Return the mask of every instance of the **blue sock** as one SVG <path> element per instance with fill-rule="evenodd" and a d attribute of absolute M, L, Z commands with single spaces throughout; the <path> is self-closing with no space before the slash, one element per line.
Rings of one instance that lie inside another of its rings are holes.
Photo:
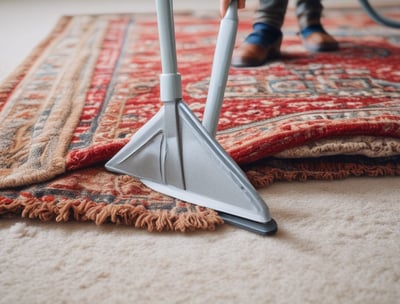
<path fill-rule="evenodd" d="M 280 29 L 277 28 L 264 23 L 255 23 L 253 26 L 253 31 L 250 35 L 249 34 L 245 40 L 247 43 L 259 45 L 267 47 L 274 43 L 279 39 L 282 37 L 282 33 Z"/>

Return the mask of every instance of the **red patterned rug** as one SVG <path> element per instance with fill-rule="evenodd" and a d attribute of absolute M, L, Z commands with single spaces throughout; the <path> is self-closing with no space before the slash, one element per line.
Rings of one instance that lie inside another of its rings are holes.
<path fill-rule="evenodd" d="M 137 180 L 105 171 L 103 166 L 160 107 L 158 78 L 161 70 L 155 14 L 121 14 L 116 15 L 74 16 L 63 17 L 49 36 L 33 51 L 31 55 L 0 87 L 0 215 L 25 217 L 61 221 L 71 220 L 121 223 L 151 230 L 183 231 L 199 229 L 212 229 L 223 222 L 215 212 L 161 195 L 145 187 Z M 303 48 L 298 37 L 295 18 L 289 13 L 284 28 L 283 57 L 262 67 L 251 69 L 231 69 L 217 139 L 246 172 L 254 185 L 262 187 L 279 180 L 330 179 L 364 175 L 399 175 L 400 168 L 400 32 L 376 25 L 360 10 L 326 11 L 325 26 L 340 41 L 340 51 L 333 53 L 309 54 Z M 179 70 L 182 74 L 184 99 L 197 116 L 202 119 L 219 19 L 216 13 L 206 14 L 179 13 L 175 16 Z M 245 11 L 241 17 L 238 42 L 250 31 L 252 15 Z M 399 9 L 389 12 L 400 17 Z"/>

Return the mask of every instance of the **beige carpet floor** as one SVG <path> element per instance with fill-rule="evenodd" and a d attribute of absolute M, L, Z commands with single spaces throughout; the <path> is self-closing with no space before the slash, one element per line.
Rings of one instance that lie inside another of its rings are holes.
<path fill-rule="evenodd" d="M 273 237 L 263 237 L 226 225 L 214 232 L 188 234 L 170 233 L 154 234 L 122 226 L 69 223 L 59 224 L 26 220 L 0 219 L 0 303 L 364 303 L 400 303 L 400 178 L 354 178 L 334 182 L 278 183 L 260 191 L 279 225 L 279 233 Z M 142 1 L 100 1 L 0 0 L 0 80 L 13 70 L 36 43 L 46 35 L 61 14 L 148 9 L 153 9 Z M 177 1 L 178 5 L 187 6 L 194 2 Z M 212 1 L 201 1 L 200 5 L 205 7 Z"/>
<path fill-rule="evenodd" d="M 400 223 L 399 201 L 400 191 L 399 178 L 384 178 L 372 179 L 356 178 L 337 182 L 283 183 L 275 184 L 261 192 L 268 203 L 279 225 L 279 233 L 273 237 L 263 237 L 226 225 L 215 232 L 188 234 L 166 233 L 154 234 L 125 227 L 111 225 L 98 227 L 92 224 L 69 223 L 65 224 L 42 223 L 34 221 L 0 220 L 0 303 L 319 303 L 399 303 L 400 295 Z"/>

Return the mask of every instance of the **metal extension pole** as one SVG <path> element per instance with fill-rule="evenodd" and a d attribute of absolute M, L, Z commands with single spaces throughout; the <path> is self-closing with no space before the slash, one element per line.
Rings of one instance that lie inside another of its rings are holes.
<path fill-rule="evenodd" d="M 232 0 L 225 17 L 221 22 L 221 24 L 217 40 L 216 48 L 214 56 L 208 94 L 205 109 L 203 121 L 202 123 L 211 136 L 211 137 L 215 137 L 219 118 L 224 97 L 225 90 L 235 42 L 238 24 L 237 0 Z"/>

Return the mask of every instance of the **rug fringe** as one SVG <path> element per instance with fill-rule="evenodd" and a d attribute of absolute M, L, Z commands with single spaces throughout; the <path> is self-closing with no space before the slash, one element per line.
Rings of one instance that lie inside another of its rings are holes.
<path fill-rule="evenodd" d="M 49 198 L 44 197 L 39 200 L 36 198 L 23 196 L 15 200 L 4 198 L 0 199 L 0 215 L 9 214 L 17 215 L 20 214 L 22 218 L 37 219 L 46 222 L 54 220 L 57 222 L 67 222 L 73 220 L 80 222 L 92 221 L 97 225 L 108 223 L 131 226 L 136 228 L 145 229 L 151 232 L 176 231 L 181 232 L 191 232 L 197 230 L 203 230 L 214 231 L 218 225 L 222 225 L 224 222 L 215 211 L 199 207 L 195 207 L 197 212 L 178 213 L 171 211 L 161 210 L 153 211 L 147 210 L 143 205 L 135 206 L 127 204 L 116 205 L 114 204 L 98 203 L 90 201 L 68 200 L 61 202 L 53 201 Z"/>

